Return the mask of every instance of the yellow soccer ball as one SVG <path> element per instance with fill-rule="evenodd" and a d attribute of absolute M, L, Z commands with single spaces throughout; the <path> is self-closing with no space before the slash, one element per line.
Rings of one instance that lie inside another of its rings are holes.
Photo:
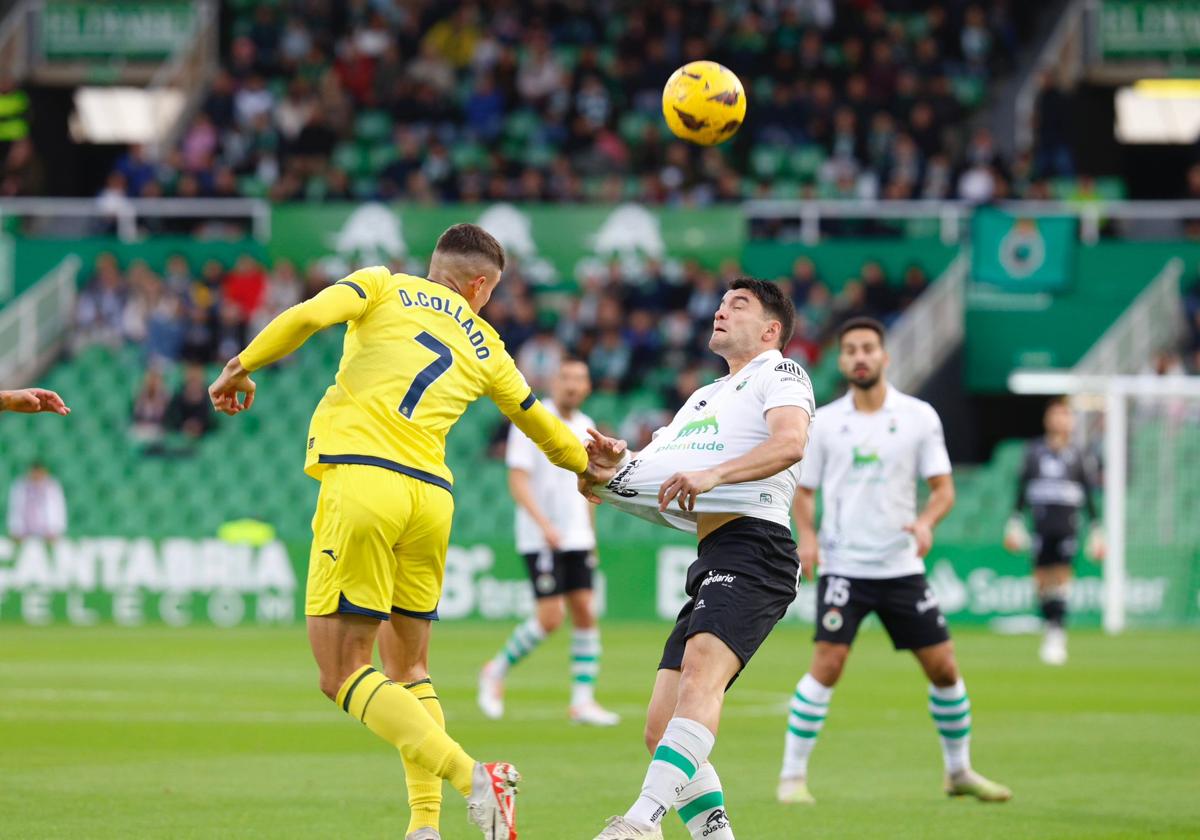
<path fill-rule="evenodd" d="M 662 100 L 663 113 L 668 126 L 677 137 L 704 146 L 715 145 L 730 139 L 742 124 L 746 109 L 746 98 L 742 83 L 732 71 L 720 64 L 710 61 L 695 61 L 682 66 L 671 75 L 664 88 Z"/>

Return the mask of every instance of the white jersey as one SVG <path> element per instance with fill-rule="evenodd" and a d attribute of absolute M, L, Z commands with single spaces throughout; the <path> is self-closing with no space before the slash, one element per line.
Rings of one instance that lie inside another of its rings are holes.
<path fill-rule="evenodd" d="M 857 411 L 851 393 L 819 409 L 801 469 L 800 486 L 822 490 L 823 510 L 819 535 L 821 573 L 849 577 L 881 579 L 924 573 L 924 561 L 917 555 L 914 537 L 904 530 L 917 516 L 917 480 L 952 472 L 939 417 L 930 404 L 888 387 L 882 408 L 870 414 Z"/>
<path fill-rule="evenodd" d="M 561 539 L 560 551 L 589 551 L 595 548 L 596 542 L 589 502 L 578 492 L 576 474 L 553 465 L 535 444 L 516 427 L 511 426 L 507 437 L 506 466 L 526 471 L 530 476 L 530 484 L 536 504 L 558 531 Z M 539 553 L 548 549 L 541 529 L 527 511 L 518 503 L 515 516 L 515 535 L 518 553 Z M 595 426 L 592 419 L 578 410 L 569 418 L 562 417 L 552 399 L 543 403 L 552 414 L 558 417 L 582 440 L 588 440 L 587 428 Z"/>
<path fill-rule="evenodd" d="M 651 521 L 695 533 L 697 513 L 739 513 L 790 527 L 790 509 L 798 478 L 797 466 L 761 480 L 720 486 L 697 497 L 694 511 L 681 511 L 674 502 L 668 512 L 659 514 L 657 495 L 661 484 L 675 472 L 707 469 L 740 456 L 769 439 L 765 413 L 779 406 L 800 406 L 812 416 L 816 413 L 811 381 L 798 363 L 784 358 L 777 349 L 761 353 L 735 375 L 725 377 L 694 392 L 667 427 L 655 431 L 654 440 L 597 493 L 615 507 Z"/>

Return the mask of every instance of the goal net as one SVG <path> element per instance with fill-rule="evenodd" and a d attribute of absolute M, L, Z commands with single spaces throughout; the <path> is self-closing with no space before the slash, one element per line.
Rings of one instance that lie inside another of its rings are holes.
<path fill-rule="evenodd" d="M 1078 442 L 1100 462 L 1102 478 L 1101 495 L 1107 550 L 1103 563 L 1103 622 L 1108 632 L 1119 632 L 1127 626 L 1174 626 L 1200 623 L 1200 377 L 1168 376 L 1082 376 L 1066 374 L 1018 373 L 1011 380 L 1014 392 L 1069 395 L 1077 417 Z"/>

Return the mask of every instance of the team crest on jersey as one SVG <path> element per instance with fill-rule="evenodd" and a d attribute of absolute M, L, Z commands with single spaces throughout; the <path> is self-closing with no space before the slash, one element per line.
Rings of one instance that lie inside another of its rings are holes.
<path fill-rule="evenodd" d="M 835 633 L 843 627 L 844 619 L 839 609 L 832 608 L 825 613 L 822 619 L 822 625 L 827 632 Z"/>

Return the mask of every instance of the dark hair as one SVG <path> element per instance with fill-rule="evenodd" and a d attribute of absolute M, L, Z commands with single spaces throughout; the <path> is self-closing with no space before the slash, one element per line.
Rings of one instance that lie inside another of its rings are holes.
<path fill-rule="evenodd" d="M 1070 408 L 1070 405 L 1068 397 L 1064 395 L 1056 395 L 1049 398 L 1046 403 L 1045 410 L 1047 412 L 1053 408 L 1059 407 Z"/>
<path fill-rule="evenodd" d="M 434 251 L 440 253 L 482 257 L 502 271 L 505 267 L 505 255 L 503 247 L 494 237 L 481 227 L 468 223 L 461 223 L 449 227 L 439 238 Z"/>
<path fill-rule="evenodd" d="M 781 329 L 778 345 L 781 350 L 788 344 L 793 335 L 795 322 L 795 310 L 793 302 L 776 284 L 770 281 L 746 277 L 740 277 L 731 284 L 731 290 L 746 290 L 756 297 L 768 315 L 780 321 Z"/>
<path fill-rule="evenodd" d="M 875 318 L 864 316 L 857 316 L 847 320 L 839 326 L 837 335 L 839 346 L 848 332 L 859 329 L 867 329 L 875 332 L 878 336 L 881 345 L 885 345 L 886 335 L 886 330 L 883 324 Z"/>

